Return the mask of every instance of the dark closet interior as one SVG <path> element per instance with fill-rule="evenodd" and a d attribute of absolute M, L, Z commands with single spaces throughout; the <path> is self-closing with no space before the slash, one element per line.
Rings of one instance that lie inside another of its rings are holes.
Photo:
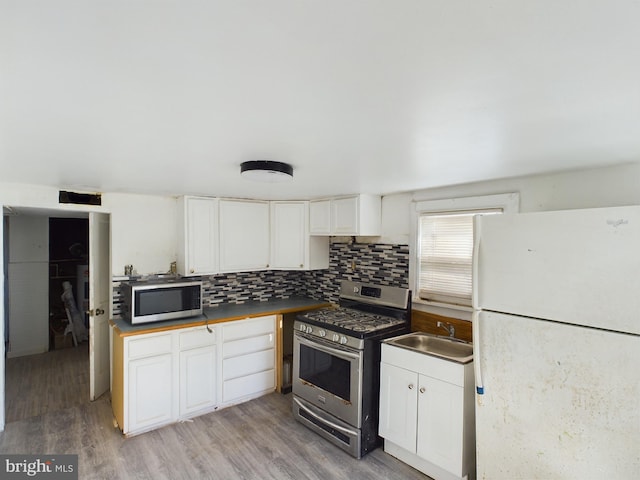
<path fill-rule="evenodd" d="M 72 285 L 73 293 L 79 312 L 85 312 L 88 308 L 88 252 L 89 233 L 88 218 L 60 218 L 50 217 L 49 222 L 49 310 L 50 350 L 71 347 L 72 340 L 70 335 L 64 335 L 64 331 L 67 324 L 67 316 L 61 296 L 63 292 L 63 282 L 67 281 Z M 85 314 L 85 323 L 88 329 L 88 319 Z"/>

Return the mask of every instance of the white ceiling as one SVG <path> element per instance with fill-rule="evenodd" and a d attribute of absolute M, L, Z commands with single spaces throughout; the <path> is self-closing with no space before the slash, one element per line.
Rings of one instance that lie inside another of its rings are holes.
<path fill-rule="evenodd" d="M 381 194 L 529 174 L 640 161 L 640 2 L 633 0 L 0 0 L 0 181 L 42 184 L 71 189 L 166 194 L 194 194 L 287 199 L 360 192 Z M 239 163 L 255 158 L 291 162 L 295 170 L 293 183 L 260 185 L 240 178 Z"/>

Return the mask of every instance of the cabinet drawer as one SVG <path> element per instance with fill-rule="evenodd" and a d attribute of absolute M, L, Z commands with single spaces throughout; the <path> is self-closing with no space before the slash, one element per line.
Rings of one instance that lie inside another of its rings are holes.
<path fill-rule="evenodd" d="M 226 402 L 242 397 L 251 395 L 275 388 L 275 370 L 266 370 L 268 371 L 259 372 L 255 374 L 225 381 L 223 384 L 223 401 Z"/>
<path fill-rule="evenodd" d="M 223 360 L 223 379 L 225 380 L 247 375 L 274 368 L 274 350 L 270 349 L 241 356 L 230 358 Z"/>
<path fill-rule="evenodd" d="M 128 359 L 138 358 L 161 354 L 170 353 L 172 349 L 172 335 L 168 332 L 167 334 L 148 336 L 143 337 L 145 338 L 136 338 L 128 340 Z"/>
<path fill-rule="evenodd" d="M 264 335 L 223 343 L 223 358 L 227 358 L 237 356 L 268 349 L 273 349 L 274 345 L 274 335 L 271 333 Z"/>
<path fill-rule="evenodd" d="M 210 326 L 211 332 L 208 331 L 206 327 L 202 326 L 179 334 L 179 347 L 180 351 L 186 350 L 199 347 L 214 345 L 216 340 L 215 330 Z"/>
<path fill-rule="evenodd" d="M 230 322 L 223 324 L 223 341 L 225 342 L 238 339 L 256 336 L 267 333 L 274 333 L 275 329 L 275 315 L 271 315 L 269 316 Z"/>

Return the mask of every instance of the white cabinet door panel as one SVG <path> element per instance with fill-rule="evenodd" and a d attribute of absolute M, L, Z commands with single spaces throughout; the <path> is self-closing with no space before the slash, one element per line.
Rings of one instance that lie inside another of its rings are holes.
<path fill-rule="evenodd" d="M 215 406 L 216 402 L 216 346 L 207 346 L 180 352 L 180 414 L 183 415 L 189 414 L 205 408 Z"/>
<path fill-rule="evenodd" d="M 420 386 L 418 396 L 418 407 L 417 454 L 422 457 L 457 475 L 462 477 L 463 439 L 463 388 L 455 385 L 426 376 L 420 375 Z"/>
<path fill-rule="evenodd" d="M 303 202 L 271 202 L 271 251 L 270 264 L 271 268 L 301 269 L 305 266 L 306 240 L 308 236 L 307 231 L 307 204 Z"/>
<path fill-rule="evenodd" d="M 217 273 L 219 269 L 218 252 L 219 248 L 218 231 L 218 199 L 203 197 L 183 197 L 181 206 L 180 245 L 178 255 L 178 270 L 183 275 L 195 275 Z"/>
<path fill-rule="evenodd" d="M 267 269 L 269 265 L 269 240 L 270 236 L 269 215 L 269 203 L 257 201 L 220 200 L 219 206 L 220 246 L 220 269 L 225 272 Z"/>
<path fill-rule="evenodd" d="M 172 409 L 173 405 L 172 400 L 174 384 L 172 366 L 172 354 L 161 355 L 135 360 L 129 362 L 129 426 L 128 431 L 132 431 L 171 421 L 173 417 Z"/>
<path fill-rule="evenodd" d="M 331 234 L 331 200 L 319 200 L 315 201 L 310 201 L 309 205 L 310 211 L 310 234 L 320 234 L 327 235 Z"/>
<path fill-rule="evenodd" d="M 351 197 L 347 198 L 336 199 L 332 201 L 331 219 L 332 225 L 332 233 L 338 235 L 354 235 L 358 234 L 359 226 L 359 197 Z"/>
<path fill-rule="evenodd" d="M 418 375 L 414 372 L 388 364 L 382 362 L 381 369 L 379 435 L 411 452 L 416 452 L 417 404 L 416 396 L 418 389 Z"/>

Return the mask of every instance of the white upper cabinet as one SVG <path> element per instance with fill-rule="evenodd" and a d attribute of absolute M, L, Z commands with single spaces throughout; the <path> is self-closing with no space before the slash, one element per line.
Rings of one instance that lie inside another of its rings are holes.
<path fill-rule="evenodd" d="M 262 201 L 186 196 L 179 199 L 179 246 L 177 258 L 178 273 L 184 276 L 195 275 L 210 275 L 218 273 L 273 269 L 290 270 L 328 269 L 329 261 L 329 236 L 311 236 L 309 227 L 310 205 L 308 201 Z M 331 203 L 327 201 L 327 220 L 329 219 Z"/>
<path fill-rule="evenodd" d="M 313 235 L 331 235 L 331 199 L 326 199 L 324 200 L 314 200 L 309 202 L 310 220 L 309 224 L 310 226 L 310 233 Z"/>
<path fill-rule="evenodd" d="M 315 235 L 330 235 L 379 236 L 381 232 L 381 196 L 360 194 L 352 196 L 310 201 L 310 234 Z"/>
<path fill-rule="evenodd" d="M 220 271 L 225 272 L 260 270 L 269 268 L 269 258 L 270 250 L 269 246 L 270 234 L 269 202 L 263 201 L 220 199 L 219 204 L 220 253 Z"/>
<path fill-rule="evenodd" d="M 270 203 L 271 209 L 271 253 L 270 268 L 291 270 L 302 269 L 317 269 L 328 268 L 329 260 L 329 242 L 327 237 L 310 237 L 308 219 L 309 203 L 305 201 L 275 201 Z"/>
<path fill-rule="evenodd" d="M 217 273 L 219 269 L 218 261 L 218 199 L 206 197 L 181 197 L 179 201 L 179 218 L 181 230 L 179 237 L 179 245 L 177 261 L 178 273 L 185 276 L 190 275 L 200 275 Z"/>

